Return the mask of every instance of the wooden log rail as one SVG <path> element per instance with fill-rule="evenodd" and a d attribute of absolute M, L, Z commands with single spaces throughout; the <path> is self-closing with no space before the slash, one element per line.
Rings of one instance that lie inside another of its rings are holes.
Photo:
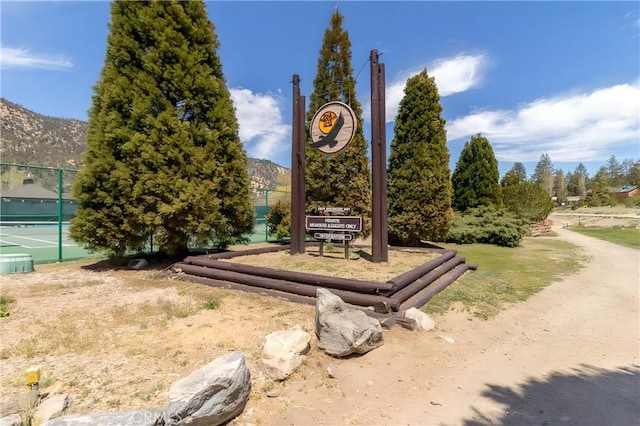
<path fill-rule="evenodd" d="M 222 252 L 206 256 L 191 256 L 173 265 L 174 271 L 180 271 L 187 275 L 181 278 L 210 285 L 282 298 L 299 303 L 315 303 L 317 288 L 326 288 L 346 302 L 376 317 L 395 316 L 412 307 L 420 307 L 470 269 L 475 270 L 476 266 L 465 263 L 465 258 L 456 257 L 456 252 L 447 250 L 441 252 L 440 256 L 427 262 L 420 266 L 395 277 L 384 283 L 348 279 L 301 272 L 288 271 L 221 261 L 232 257 L 273 252 L 288 249 L 288 244 L 274 247 L 266 247 L 241 251 Z"/>
<path fill-rule="evenodd" d="M 184 262 L 194 265 L 248 274 L 277 279 L 292 281 L 329 288 L 377 294 L 382 291 L 386 292 L 394 290 L 393 283 L 382 283 L 336 277 L 300 272 L 282 270 L 221 261 L 205 257 L 187 257 Z"/>
<path fill-rule="evenodd" d="M 176 263 L 174 267 L 179 269 L 188 274 L 222 280 L 269 289 L 311 297 L 315 297 L 318 288 L 324 288 L 321 286 L 313 285 L 296 282 L 277 279 L 267 277 L 205 267 L 183 263 Z M 373 306 L 377 304 L 386 302 L 387 298 L 379 295 L 359 293 L 354 288 L 354 291 L 332 289 L 332 293 L 339 297 L 347 303 L 362 306 Z M 396 311 L 398 306 L 394 305 Z"/>

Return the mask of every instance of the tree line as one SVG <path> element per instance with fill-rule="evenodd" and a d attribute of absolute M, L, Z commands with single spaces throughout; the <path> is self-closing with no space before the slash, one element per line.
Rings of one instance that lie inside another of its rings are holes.
<path fill-rule="evenodd" d="M 255 218 L 247 170 L 247 158 L 238 134 L 238 123 L 217 51 L 219 43 L 203 1 L 135 2 L 116 0 L 111 4 L 111 19 L 104 64 L 93 94 L 88 126 L 87 149 L 73 189 L 80 206 L 69 230 L 72 238 L 90 248 L 115 256 L 144 249 L 150 243 L 168 255 L 184 255 L 193 246 L 222 247 L 247 240 L 245 235 L 252 232 Z M 500 182 L 497 161 L 488 139 L 478 134 L 466 142 L 455 169 L 451 174 L 444 119 L 435 80 L 425 70 L 408 79 L 396 118 L 387 169 L 388 183 L 388 230 L 391 243 L 417 245 L 424 241 L 486 242 L 510 246 L 517 245 L 524 232 L 524 223 L 545 218 L 553 206 L 550 195 L 558 183 L 558 192 L 593 194 L 601 182 L 599 175 L 590 178 L 580 170 L 566 174 L 554 169 L 547 155 L 529 180 L 523 166 L 517 162 Z M 307 122 L 325 103 L 338 100 L 351 106 L 358 120 L 354 140 L 342 151 L 331 156 L 306 146 L 306 214 L 314 214 L 322 206 L 350 207 L 353 214 L 364 218 L 363 237 L 371 230 L 371 180 L 366 141 L 363 130 L 362 108 L 357 100 L 348 32 L 343 28 L 344 16 L 336 9 L 324 34 L 307 114 Z M 279 201 L 268 215 L 270 230 L 284 237 L 289 232 L 290 206 Z M 633 168 L 627 160 L 617 166 L 613 160 L 604 174 L 617 183 Z"/>

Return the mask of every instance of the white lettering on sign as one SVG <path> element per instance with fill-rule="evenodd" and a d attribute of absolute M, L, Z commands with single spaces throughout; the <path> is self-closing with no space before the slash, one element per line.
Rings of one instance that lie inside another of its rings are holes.
<path fill-rule="evenodd" d="M 352 232 L 362 232 L 362 218 L 355 216 L 335 216 L 331 217 L 323 216 L 306 216 L 306 230 L 340 230 Z"/>
<path fill-rule="evenodd" d="M 349 241 L 353 238 L 351 234 L 346 234 L 324 233 L 314 233 L 314 238 L 318 239 L 329 240 L 336 240 Z"/>

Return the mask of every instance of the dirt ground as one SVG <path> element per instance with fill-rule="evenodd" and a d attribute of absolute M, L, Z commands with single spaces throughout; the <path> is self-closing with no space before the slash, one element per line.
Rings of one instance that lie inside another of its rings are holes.
<path fill-rule="evenodd" d="M 283 383 L 273 383 L 261 374 L 258 363 L 265 334 L 299 325 L 313 335 L 314 307 L 258 296 L 164 279 L 159 286 L 153 271 L 103 270 L 87 263 L 83 269 L 74 264 L 38 265 L 34 273 L 0 277 L 1 293 L 17 300 L 10 307 L 11 315 L 0 319 L 0 383 L 5 398 L 23 390 L 24 370 L 34 365 L 42 366 L 44 391 L 68 393 L 73 400 L 73 412 L 95 412 L 142 408 L 161 408 L 170 384 L 230 350 L 243 350 L 252 374 L 252 390 L 247 408 L 232 424 L 243 425 L 476 425 L 484 424 L 530 425 L 627 425 L 640 423 L 639 251 L 585 237 L 562 228 L 555 218 L 557 237 L 581 246 L 591 261 L 580 272 L 553 284 L 524 303 L 512 306 L 488 322 L 473 317 L 460 306 L 435 319 L 436 330 L 428 332 L 409 331 L 397 326 L 384 332 L 384 345 L 360 357 L 336 359 L 319 352 L 314 335 L 311 351 L 298 371 Z M 202 303 L 213 299 L 221 302 L 217 309 L 200 309 Z"/>

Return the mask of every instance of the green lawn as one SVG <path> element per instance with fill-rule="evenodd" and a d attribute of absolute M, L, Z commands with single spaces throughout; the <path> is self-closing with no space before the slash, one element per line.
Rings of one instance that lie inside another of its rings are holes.
<path fill-rule="evenodd" d="M 482 244 L 460 245 L 444 245 L 448 248 L 456 249 L 459 256 L 465 257 L 467 262 L 478 266 L 478 270 L 467 272 L 456 282 L 430 300 L 422 309 L 431 314 L 443 314 L 455 304 L 463 303 L 465 308 L 478 317 L 487 319 L 495 315 L 508 304 L 523 301 L 555 281 L 580 269 L 584 259 L 578 247 L 552 237 L 526 237 L 518 248 L 508 248 Z"/>
<path fill-rule="evenodd" d="M 589 228 L 575 227 L 573 228 L 568 228 L 569 230 L 617 244 L 633 248 L 640 250 L 640 229 L 634 228 Z"/>

